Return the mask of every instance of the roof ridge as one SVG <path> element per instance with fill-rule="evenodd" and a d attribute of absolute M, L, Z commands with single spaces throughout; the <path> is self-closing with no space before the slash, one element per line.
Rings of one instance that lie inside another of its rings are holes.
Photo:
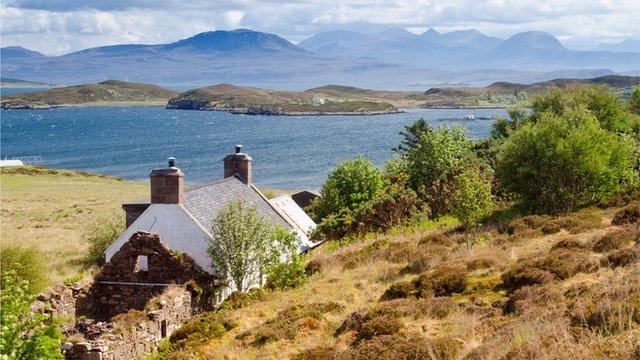
<path fill-rule="evenodd" d="M 235 175 L 229 177 L 221 179 L 206 183 L 198 185 L 195 186 L 186 190 L 185 193 L 211 186 L 230 181 L 236 180 L 241 182 L 241 180 Z"/>

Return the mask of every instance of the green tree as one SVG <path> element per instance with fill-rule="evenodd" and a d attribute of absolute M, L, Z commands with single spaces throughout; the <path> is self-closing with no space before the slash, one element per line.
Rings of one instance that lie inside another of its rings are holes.
<path fill-rule="evenodd" d="M 312 207 L 312 211 L 317 220 L 322 220 L 332 215 L 336 215 L 346 212 L 355 210 L 360 206 L 370 200 L 384 188 L 385 184 L 381 171 L 369 160 L 364 157 L 360 156 L 352 160 L 345 161 L 339 164 L 329 175 L 321 190 L 321 196 L 314 203 Z"/>
<path fill-rule="evenodd" d="M 457 177 L 466 169 L 476 163 L 476 158 L 472 150 L 472 142 L 464 128 L 457 127 L 442 127 L 423 133 L 415 147 L 406 154 L 406 158 L 409 163 L 408 168 L 408 184 L 423 202 L 427 204 L 433 216 L 449 213 L 452 209 L 453 201 L 457 186 Z"/>
<path fill-rule="evenodd" d="M 51 359 L 64 359 L 60 350 L 60 342 L 62 335 L 58 328 L 58 323 L 48 316 L 38 312 L 31 311 L 30 307 L 35 297 L 28 281 L 21 279 L 16 271 L 7 270 L 3 269 L 1 277 L 2 287 L 0 294 L 0 325 L 1 329 L 0 336 L 0 359 L 30 360 Z"/>
<path fill-rule="evenodd" d="M 458 178 L 458 187 L 455 196 L 453 212 L 460 221 L 468 228 L 477 226 L 479 222 L 493 207 L 493 200 L 490 176 L 482 173 L 480 169 L 474 168 L 463 172 Z"/>
<path fill-rule="evenodd" d="M 635 183 L 637 176 L 633 169 L 634 145 L 630 137 L 617 135 L 602 128 L 591 111 L 582 108 L 577 110 L 565 109 L 536 114 L 536 122 L 528 122 L 514 131 L 504 145 L 498 159 L 496 173 L 501 185 L 508 191 L 517 195 L 524 204 L 534 211 L 556 213 L 570 210 L 605 199 L 617 192 Z"/>
<path fill-rule="evenodd" d="M 403 154 L 415 147 L 421 137 L 423 133 L 432 131 L 431 130 L 426 120 L 422 118 L 418 118 L 410 125 L 405 125 L 403 130 L 398 133 L 402 136 L 401 144 L 392 150 L 400 154 Z"/>
<path fill-rule="evenodd" d="M 632 92 L 629 101 L 629 108 L 631 112 L 637 115 L 640 115 L 640 87 L 635 87 Z"/>
<path fill-rule="evenodd" d="M 230 278 L 238 291 L 244 292 L 257 283 L 261 286 L 263 278 L 268 272 L 270 267 L 282 261 L 288 261 L 295 253 L 296 246 L 294 233 L 273 225 L 267 220 L 258 215 L 255 207 L 240 199 L 236 199 L 225 205 L 214 220 L 213 231 L 214 235 L 209 248 L 209 253 L 215 269 L 221 274 Z"/>
<path fill-rule="evenodd" d="M 618 95 L 609 88 L 603 85 L 595 85 L 553 89 L 535 97 L 532 103 L 532 113 L 531 120 L 537 121 L 547 113 L 551 113 L 557 116 L 565 116 L 575 112 L 581 109 L 587 110 L 599 123 L 604 130 L 620 133 L 629 133 L 633 132 L 637 121 L 630 113 L 626 111 L 624 103 L 620 99 Z"/>

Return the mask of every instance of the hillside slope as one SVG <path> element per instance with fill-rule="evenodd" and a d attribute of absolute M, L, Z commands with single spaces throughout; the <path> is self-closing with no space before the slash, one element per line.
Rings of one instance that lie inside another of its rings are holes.
<path fill-rule="evenodd" d="M 93 84 L 88 84 L 56 88 L 43 92 L 33 93 L 15 94 L 4 96 L 0 103 L 0 107 L 6 109 L 38 109 L 62 106 L 83 105 L 87 106 L 92 105 L 164 105 L 169 98 L 174 96 L 177 92 L 154 85 L 138 83 L 133 83 L 111 80 Z"/>
<path fill-rule="evenodd" d="M 437 223 L 426 223 L 384 235 L 372 235 L 353 243 L 328 243 L 311 253 L 307 270 L 314 273 L 303 287 L 287 291 L 258 292 L 227 302 L 223 310 L 198 316 L 187 323 L 161 359 L 207 358 L 212 359 L 493 359 L 633 359 L 640 351 L 640 246 L 640 228 L 637 222 L 610 224 L 618 209 L 591 209 L 557 218 L 531 216 L 474 232 L 464 233 L 451 226 L 437 227 Z"/>

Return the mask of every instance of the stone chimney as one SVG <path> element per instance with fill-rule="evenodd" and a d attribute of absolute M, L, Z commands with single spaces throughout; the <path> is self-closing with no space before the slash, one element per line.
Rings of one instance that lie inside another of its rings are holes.
<path fill-rule="evenodd" d="M 175 158 L 172 157 L 168 159 L 168 168 L 153 170 L 150 174 L 151 200 L 151 204 L 181 204 L 184 200 L 184 174 L 175 165 Z"/>
<path fill-rule="evenodd" d="M 236 145 L 234 154 L 230 154 L 226 156 L 223 160 L 224 164 L 224 179 L 232 176 L 238 176 L 242 182 L 248 185 L 252 183 L 252 158 L 248 155 L 242 152 L 242 145 Z"/>

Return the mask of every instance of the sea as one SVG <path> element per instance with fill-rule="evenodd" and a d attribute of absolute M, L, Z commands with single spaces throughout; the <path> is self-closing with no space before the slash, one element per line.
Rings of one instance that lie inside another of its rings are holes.
<path fill-rule="evenodd" d="M 75 107 L 44 110 L 0 110 L 0 157 L 7 158 L 30 156 L 41 156 L 45 166 L 94 172 L 135 180 L 146 179 L 152 169 L 166 167 L 167 157 L 175 157 L 177 165 L 184 172 L 186 183 L 197 184 L 217 180 L 223 176 L 222 158 L 233 151 L 236 144 L 242 144 L 245 152 L 253 158 L 254 181 L 259 187 L 285 189 L 319 189 L 330 171 L 340 162 L 361 155 L 366 156 L 379 166 L 394 155 L 393 149 L 401 140 L 400 131 L 416 119 L 424 118 L 434 127 L 458 125 L 467 129 L 471 137 L 478 139 L 488 136 L 495 118 L 507 116 L 505 109 L 406 109 L 403 113 L 371 116 L 266 116 L 238 115 L 214 111 L 170 110 L 159 107 Z"/>

